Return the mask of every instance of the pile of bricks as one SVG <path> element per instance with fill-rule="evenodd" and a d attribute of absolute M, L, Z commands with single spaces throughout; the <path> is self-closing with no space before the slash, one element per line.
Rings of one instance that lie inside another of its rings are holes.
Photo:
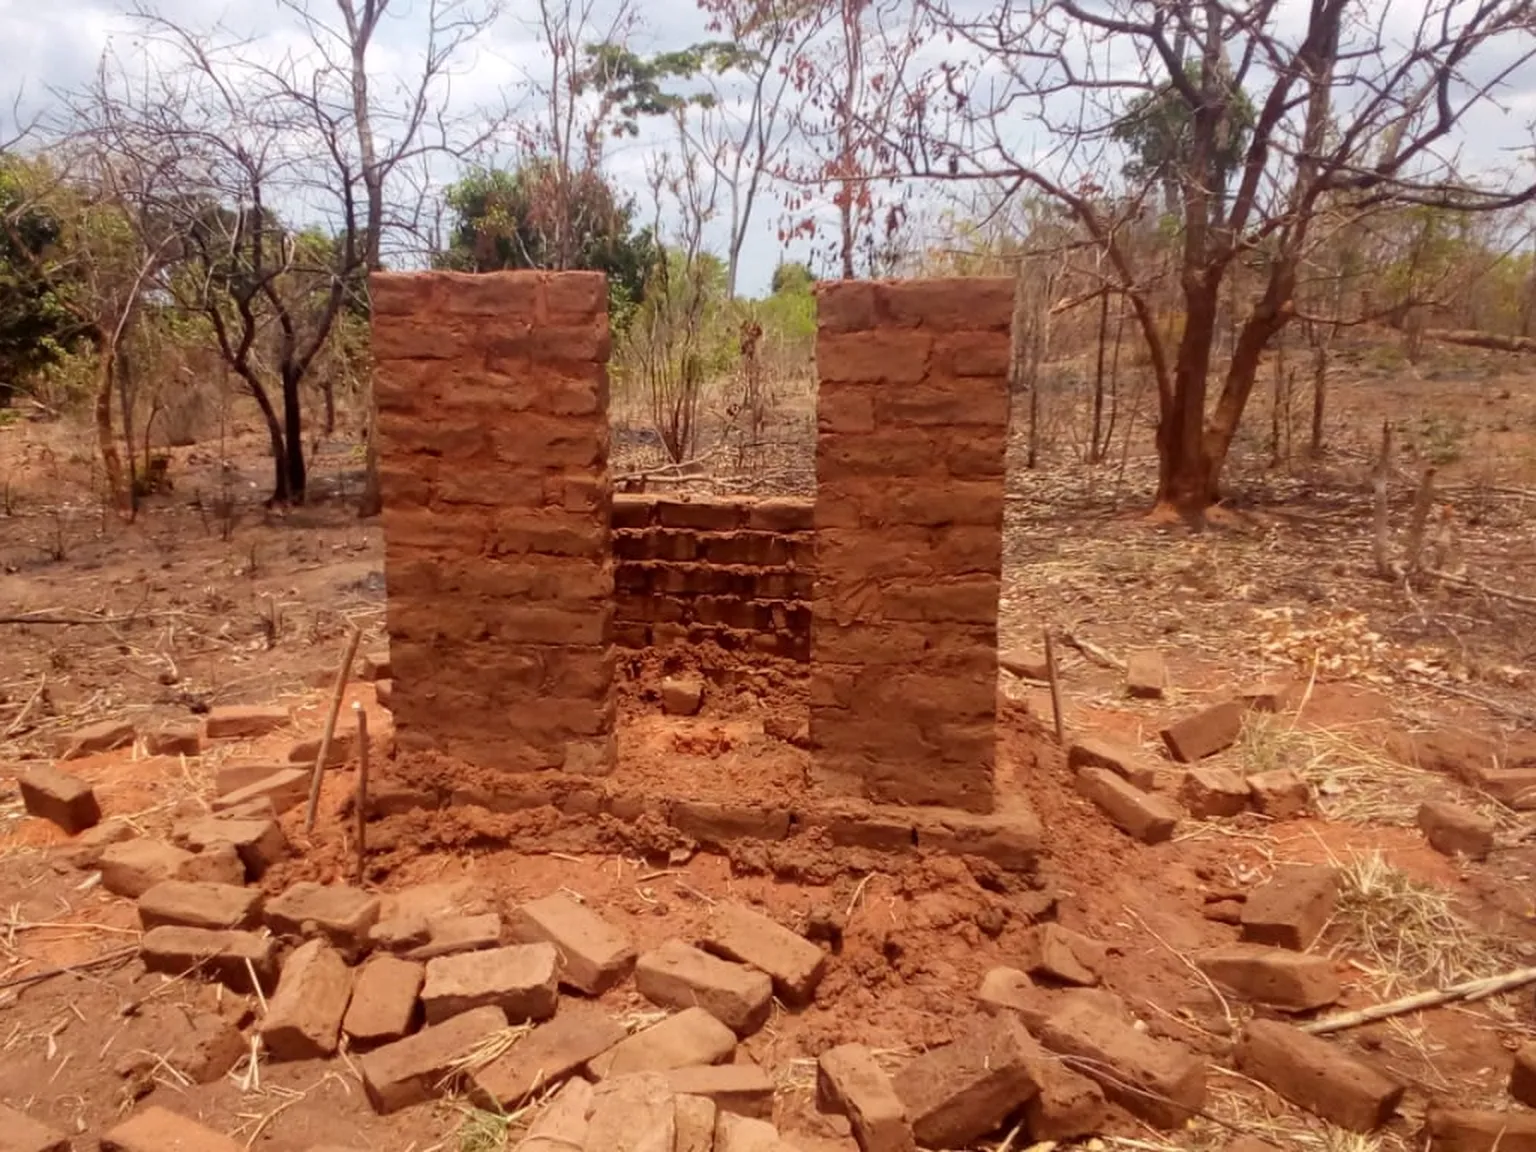
<path fill-rule="evenodd" d="M 678 500 L 645 495 L 619 495 L 614 498 L 612 516 L 616 590 L 616 642 L 632 648 L 711 641 L 729 649 L 746 649 L 802 662 L 809 659 L 811 602 L 814 578 L 813 502 L 793 499 L 748 500 L 740 499 Z"/>

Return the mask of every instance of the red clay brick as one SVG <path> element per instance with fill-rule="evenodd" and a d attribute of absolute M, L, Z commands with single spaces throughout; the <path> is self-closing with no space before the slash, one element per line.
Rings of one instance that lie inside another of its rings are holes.
<path fill-rule="evenodd" d="M 271 866 L 289 855 L 290 847 L 281 827 L 274 819 L 235 819 L 226 814 L 214 817 L 199 818 L 177 824 L 172 837 L 179 844 L 194 851 L 201 851 L 221 845 L 232 845 L 244 863 L 248 877 L 253 880 L 260 879 Z"/>
<path fill-rule="evenodd" d="M 667 715 L 680 716 L 692 716 L 697 714 L 703 702 L 703 682 L 697 678 L 669 678 L 663 682 L 661 689 L 663 709 Z"/>
<path fill-rule="evenodd" d="M 378 919 L 381 905 L 379 898 L 362 890 L 344 885 L 323 885 L 302 880 L 266 903 L 264 916 L 267 924 L 276 934 L 294 937 L 320 935 L 349 957 L 359 955 L 367 950 L 369 932 Z"/>
<path fill-rule="evenodd" d="M 108 720 L 86 726 L 61 736 L 57 743 L 59 760 L 68 761 L 103 752 L 113 751 L 131 745 L 136 737 L 136 728 L 131 722 Z"/>
<path fill-rule="evenodd" d="M 1155 785 L 1157 770 L 1140 748 L 1102 737 L 1089 736 L 1075 740 L 1068 749 L 1068 767 L 1076 770 L 1091 767 L 1107 769 L 1145 791 L 1150 791 Z"/>
<path fill-rule="evenodd" d="M 1250 1001 L 1291 1011 L 1310 1011 L 1336 1002 L 1343 991 L 1331 962 L 1325 957 L 1258 945 L 1237 943 L 1197 954 L 1194 963 L 1213 981 L 1234 991 Z"/>
<path fill-rule="evenodd" d="M 1424 1131 L 1427 1152 L 1536 1152 L 1536 1113 L 1517 1111 L 1504 1112 L 1455 1109 L 1433 1107 L 1428 1110 Z"/>
<path fill-rule="evenodd" d="M 992 342 L 1007 345 L 1006 339 L 996 339 L 1010 327 L 1016 288 L 1013 276 L 955 278 L 945 277 L 926 277 L 876 282 L 876 308 L 895 327 L 921 326 L 943 332 L 957 340 L 963 332 L 973 344 L 988 343 L 977 334 L 988 331 L 994 333 Z"/>
<path fill-rule="evenodd" d="M 748 965 L 769 974 L 778 997 L 791 1006 L 803 1006 L 810 1003 L 826 969 L 826 956 L 820 948 L 796 933 L 756 911 L 732 902 L 720 902 L 712 908 L 702 938 L 703 947 L 725 959 Z"/>
<path fill-rule="evenodd" d="M 648 1071 L 666 1071 L 676 1068 L 719 1063 L 728 1059 L 736 1049 L 736 1037 L 733 1031 L 702 1007 L 689 1007 L 626 1039 L 589 1062 L 588 1069 L 597 1079 Z"/>
<path fill-rule="evenodd" d="M 63 1133 L 32 1119 L 23 1112 L 0 1104 L 0 1152 L 69 1152 L 71 1139 Z"/>
<path fill-rule="evenodd" d="M 252 971 L 264 992 L 275 988 L 278 972 L 276 941 L 252 932 L 215 930 L 176 926 L 162 926 L 148 930 L 142 938 L 140 956 L 148 971 L 180 976 L 195 968 L 202 975 L 209 976 L 237 992 L 248 993 L 253 991 L 250 978 Z"/>
<path fill-rule="evenodd" d="M 392 673 L 390 651 L 386 648 L 366 653 L 361 658 L 357 677 L 364 682 L 372 682 L 391 679 Z"/>
<path fill-rule="evenodd" d="M 195 882 L 206 882 L 236 886 L 244 885 L 247 878 L 247 868 L 234 846 L 227 844 L 217 844 L 193 855 L 179 867 L 172 878 Z"/>
<path fill-rule="evenodd" d="M 1021 953 L 1021 961 L 1032 976 L 1045 978 L 1060 984 L 1091 986 L 1099 983 L 1099 969 L 1104 961 L 1104 948 L 1096 942 L 1054 923 L 1047 923 L 1033 927 L 1026 932 Z"/>
<path fill-rule="evenodd" d="M 425 961 L 493 948 L 500 943 L 502 924 L 498 913 L 490 912 L 473 915 L 450 914 L 433 917 L 423 923 L 421 927 L 426 936 L 425 942 L 410 948 L 406 955 L 410 960 Z M 404 926 L 414 939 L 415 925 L 408 922 Z"/>
<path fill-rule="evenodd" d="M 1422 804 L 1417 815 L 1417 822 L 1431 848 L 1445 855 L 1463 855 L 1474 860 L 1485 860 L 1494 847 L 1495 827 L 1493 822 L 1472 811 L 1448 802 L 1431 800 Z"/>
<path fill-rule="evenodd" d="M 787 809 L 767 808 L 699 801 L 680 801 L 670 806 L 669 821 L 673 827 L 706 845 L 719 845 L 742 839 L 776 841 L 785 839 L 789 832 L 790 814 Z"/>
<path fill-rule="evenodd" d="M 721 960 L 680 941 L 672 940 L 639 957 L 635 971 L 635 984 L 640 993 L 658 1005 L 679 1009 L 695 1006 L 703 1007 L 739 1035 L 749 1035 L 763 1026 L 771 1010 L 772 984 L 769 976 L 741 965 Z"/>
<path fill-rule="evenodd" d="M 504 947 L 437 958 L 428 962 L 421 997 L 427 1021 L 433 1024 L 482 1006 L 495 1005 L 513 1022 L 547 1019 L 554 1015 L 557 1002 L 558 952 L 552 944 L 533 944 Z"/>
<path fill-rule="evenodd" d="M 960 1148 L 992 1132 L 1038 1092 L 1039 1086 L 1030 1070 L 1031 1039 L 1019 1023 L 1006 1015 L 971 1019 L 960 1026 L 953 1043 L 929 1050 L 911 1061 L 896 1074 L 892 1085 L 911 1123 L 916 1143 L 929 1148 Z"/>
<path fill-rule="evenodd" d="M 1312 807 L 1312 797 L 1310 787 L 1300 775 L 1291 769 L 1277 769 L 1248 776 L 1247 782 L 1254 808 L 1262 815 L 1275 820 L 1291 819 L 1308 814 Z"/>
<path fill-rule="evenodd" d="M 1406 1088 L 1374 1067 L 1353 1057 L 1329 1041 L 1276 1021 L 1254 1020 L 1249 1022 L 1234 1054 L 1239 1070 L 1267 1085 L 1289 1101 L 1338 1126 L 1357 1132 L 1369 1132 L 1383 1125 L 1394 1114 Z"/>
<path fill-rule="evenodd" d="M 1179 721 L 1162 730 L 1161 737 L 1174 760 L 1184 763 L 1194 762 L 1230 747 L 1239 737 L 1247 710 L 1246 706 L 1240 699 L 1221 703 Z"/>
<path fill-rule="evenodd" d="M 698 1096 L 710 1099 L 719 1111 L 761 1119 L 772 1119 L 775 1089 L 773 1081 L 760 1066 L 749 1064 L 726 1064 L 722 1065 L 699 1065 L 671 1070 L 663 1074 L 668 1088 L 673 1094 Z"/>
<path fill-rule="evenodd" d="M 73 836 L 100 822 L 101 813 L 93 788 L 88 782 L 51 767 L 41 766 L 30 770 L 19 777 L 18 784 L 26 811 L 33 816 L 48 820 Z"/>
<path fill-rule="evenodd" d="M 913 1152 L 915 1144 L 911 1126 L 907 1121 L 905 1108 L 890 1079 L 876 1062 L 870 1049 L 860 1044 L 846 1044 L 824 1051 L 818 1059 L 817 1097 L 819 1109 L 847 1117 L 861 1152 Z"/>
<path fill-rule="evenodd" d="M 715 1131 L 717 1123 L 717 1110 L 712 1101 L 697 1096 L 678 1096 L 674 1102 L 676 1127 L 674 1152 L 712 1152 L 715 1148 Z M 536 1149 L 529 1152 L 569 1152 L 564 1149 Z"/>
<path fill-rule="evenodd" d="M 332 1055 L 337 1050 L 340 1030 L 351 996 L 352 975 L 340 953 L 321 940 L 311 940 L 298 948 L 284 964 L 275 995 L 270 999 L 267 1012 L 260 1026 L 260 1033 L 267 1051 L 277 1060 L 317 1059 Z"/>
<path fill-rule="evenodd" d="M 357 972 L 350 1002 L 341 1028 L 355 1045 L 369 1046 L 398 1040 L 410 1032 L 416 1021 L 419 994 L 424 980 L 424 965 L 381 953 L 370 958 Z"/>
<path fill-rule="evenodd" d="M 549 942 L 558 949 L 561 957 L 561 981 L 589 995 L 600 995 L 624 980 L 633 970 L 636 958 L 635 948 L 625 935 L 595 913 L 564 894 L 556 894 L 527 903 L 514 910 L 508 923 L 509 936 L 517 943 Z"/>
<path fill-rule="evenodd" d="M 225 1135 L 158 1105 L 152 1105 L 112 1128 L 101 1139 L 101 1152 L 242 1152 L 242 1145 Z"/>
<path fill-rule="evenodd" d="M 109 893 L 135 900 L 161 882 L 182 878 L 181 872 L 193 858 L 190 852 L 152 840 L 130 840 L 108 846 L 101 854 L 98 863 L 102 877 L 102 885 Z"/>
<path fill-rule="evenodd" d="M 1229 769 L 1210 765 L 1195 765 L 1188 770 L 1181 782 L 1179 797 L 1194 818 L 1203 819 L 1235 816 L 1247 810 L 1250 802 L 1250 788 L 1248 783 Z"/>
<path fill-rule="evenodd" d="M 145 752 L 151 756 L 178 756 L 195 757 L 201 755 L 202 739 L 200 727 L 192 725 L 165 725 L 144 733 Z"/>
<path fill-rule="evenodd" d="M 1243 941 L 1303 951 L 1311 947 L 1334 912 L 1338 886 L 1337 873 L 1330 867 L 1291 865 L 1278 868 L 1270 880 L 1250 893 L 1244 904 L 1241 921 Z"/>
<path fill-rule="evenodd" d="M 1128 656 L 1125 685 L 1127 694 L 1132 698 L 1159 700 L 1165 696 L 1170 680 L 1165 660 L 1161 652 L 1154 650 L 1132 651 Z"/>
<path fill-rule="evenodd" d="M 1040 1090 L 1026 1105 L 1024 1115 L 1030 1139 L 1037 1142 L 1074 1140 L 1099 1133 L 1104 1127 L 1107 1116 L 1107 1106 L 1104 1094 L 1098 1083 L 1070 1069 L 1058 1059 L 1042 1053 L 1042 1057 L 1033 1061 L 1032 1070 Z"/>
<path fill-rule="evenodd" d="M 215 813 L 222 813 L 263 797 L 270 800 L 275 811 L 280 814 L 306 801 L 312 772 L 308 769 L 287 767 L 275 769 L 265 776 L 218 795 L 211 804 Z"/>
<path fill-rule="evenodd" d="M 102 856 L 108 848 L 132 839 L 136 836 L 135 830 L 125 820 L 115 819 L 94 826 L 77 836 L 67 848 L 67 859 L 75 867 L 86 871 L 98 867 Z"/>
<path fill-rule="evenodd" d="M 537 1027 L 502 1056 L 470 1074 L 470 1094 L 482 1106 L 512 1111 L 537 1094 L 575 1074 L 582 1066 L 606 1053 L 628 1036 L 624 1027 L 596 1006 L 567 1006 L 552 1020 Z"/>
<path fill-rule="evenodd" d="M 1508 1085 L 1509 1094 L 1517 1101 L 1529 1107 L 1536 1107 L 1536 1043 L 1526 1043 L 1516 1053 Z"/>
<path fill-rule="evenodd" d="M 649 1152 L 672 1149 L 675 1143 L 675 1106 L 664 1077 L 652 1072 L 603 1081 L 594 1089 L 588 1117 L 588 1125 L 581 1148 L 583 1152 Z"/>
<path fill-rule="evenodd" d="M 825 397 L 837 391 L 837 386 L 847 383 L 917 384 L 926 376 L 934 337 L 924 331 L 904 332 L 884 330 L 844 334 L 823 330 L 818 335 L 816 346 L 816 362 L 819 378 L 823 385 L 819 396 Z"/>
<path fill-rule="evenodd" d="M 1121 829 L 1144 843 L 1155 844 L 1171 840 L 1181 815 L 1164 797 L 1142 791 L 1110 770 L 1086 766 L 1078 772 L 1075 779 L 1076 790 L 1095 804 Z"/>
<path fill-rule="evenodd" d="M 162 925 L 171 925 L 219 930 L 254 928 L 260 921 L 262 894 L 258 891 L 227 885 L 170 880 L 161 882 L 144 893 L 138 900 L 139 919 L 146 931 Z"/>
<path fill-rule="evenodd" d="M 457 1062 L 476 1048 L 486 1037 L 507 1027 L 507 1016 L 498 1006 L 484 1006 L 462 1013 L 406 1038 L 363 1055 L 358 1062 L 366 1094 L 376 1113 L 387 1114 L 435 1098 L 449 1088 L 443 1082 Z"/>
<path fill-rule="evenodd" d="M 580 1078 L 572 1078 L 559 1089 L 547 1106 L 539 1110 L 526 1134 L 516 1146 L 517 1152 L 580 1152 L 585 1141 L 594 1091 L 593 1084 Z M 708 1146 L 701 1152 L 710 1152 Z"/>
<path fill-rule="evenodd" d="M 204 736 L 209 740 L 257 739 L 286 726 L 291 722 L 291 713 L 288 708 L 280 706 L 222 706 L 213 708 L 208 714 L 204 723 Z"/>

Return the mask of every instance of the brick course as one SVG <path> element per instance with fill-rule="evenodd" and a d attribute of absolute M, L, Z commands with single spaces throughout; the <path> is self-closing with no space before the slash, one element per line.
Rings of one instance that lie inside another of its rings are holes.
<path fill-rule="evenodd" d="M 430 747 L 490 767 L 606 773 L 613 768 L 613 567 L 611 562 L 606 287 L 602 274 L 517 272 L 479 275 L 436 273 L 376 274 L 372 281 L 374 354 L 395 728 L 402 747 Z"/>
<path fill-rule="evenodd" d="M 900 804 L 941 804 L 976 812 L 993 811 L 997 622 L 1009 398 L 1006 385 L 1013 292 L 1011 279 L 972 279 L 829 283 L 818 288 L 817 568 L 813 610 L 811 732 L 816 782 L 826 792 Z"/>

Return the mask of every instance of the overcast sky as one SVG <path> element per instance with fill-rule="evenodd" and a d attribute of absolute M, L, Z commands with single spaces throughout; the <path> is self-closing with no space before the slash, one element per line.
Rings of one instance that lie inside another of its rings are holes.
<path fill-rule="evenodd" d="M 49 107 L 49 88 L 71 88 L 87 83 L 107 49 L 126 62 L 143 62 L 145 52 L 124 12 L 127 4 L 96 0 L 0 0 L 0 97 L 22 85 L 24 105 L 33 110 Z M 476 45 L 453 80 L 453 104 L 460 109 L 499 105 L 525 87 L 525 75 L 541 63 L 540 43 L 527 22 L 537 10 L 530 0 L 511 0 L 508 13 Z M 1518 74 L 1502 95 L 1502 107 L 1486 107 L 1469 118 L 1452 146 L 1480 170 L 1532 164 L 1530 123 L 1536 116 L 1536 75 Z M 211 28 L 220 21 L 251 38 L 262 54 L 274 56 L 304 44 L 293 17 L 272 0 L 227 4 L 222 0 L 158 0 L 158 10 L 188 27 Z M 409 74 L 411 56 L 420 49 L 426 0 L 394 0 L 401 14 L 389 23 L 373 55 L 375 92 L 386 91 L 390 74 Z M 644 20 L 635 47 L 642 51 L 685 46 L 709 36 L 692 0 L 639 4 Z M 776 234 L 786 216 L 776 195 L 761 200 L 744 256 L 740 289 L 749 295 L 764 292 L 783 251 Z M 652 217 L 645 181 L 646 160 L 667 144 L 671 130 L 664 122 L 650 122 L 639 140 L 614 145 L 606 165 L 619 188 L 639 196 L 642 221 Z M 1407 38 L 1426 0 L 1369 0 L 1373 10 L 1384 13 L 1387 38 Z M 312 0 L 315 12 L 334 20 L 332 0 Z M 1283 8 L 1304 10 L 1305 0 L 1283 0 Z M 615 0 L 595 0 L 601 19 Z M 8 106 L 0 114 L 0 137 L 11 114 Z M 725 231 L 715 232 L 715 247 L 724 250 Z M 955 52 L 954 47 L 929 46 L 929 52 Z M 830 211 L 823 206 L 820 215 L 830 223 Z M 440 173 L 441 179 L 452 179 L 452 170 Z M 1497 64 L 1485 57 L 1482 68 Z"/>

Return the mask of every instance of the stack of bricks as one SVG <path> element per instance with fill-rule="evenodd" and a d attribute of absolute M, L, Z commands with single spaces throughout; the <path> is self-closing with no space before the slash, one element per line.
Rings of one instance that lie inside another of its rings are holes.
<path fill-rule="evenodd" d="M 610 347 L 605 277 L 597 273 L 377 274 L 371 280 L 375 379 L 395 725 L 401 749 L 431 748 L 490 768 L 605 773 L 613 768 L 615 715 L 607 361 Z"/>
<path fill-rule="evenodd" d="M 712 641 L 727 649 L 749 649 L 799 661 L 808 660 L 810 641 L 810 603 L 814 570 L 813 501 L 800 499 L 731 499 L 681 500 L 645 495 L 622 495 L 614 497 L 613 520 L 617 594 L 616 641 L 633 648 Z"/>
<path fill-rule="evenodd" d="M 825 793 L 899 804 L 938 804 L 984 813 L 995 810 L 994 739 L 997 667 L 996 640 L 1009 399 L 1007 384 L 1014 283 L 1009 278 L 835 283 L 820 288 L 817 355 L 819 373 L 816 528 L 818 548 L 812 643 L 811 724 L 816 785 Z"/>

